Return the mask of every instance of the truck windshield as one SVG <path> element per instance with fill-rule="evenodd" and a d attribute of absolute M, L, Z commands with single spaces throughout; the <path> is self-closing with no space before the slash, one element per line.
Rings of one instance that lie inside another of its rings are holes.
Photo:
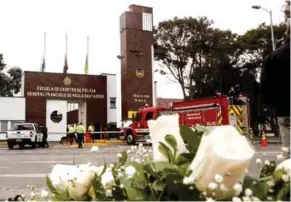
<path fill-rule="evenodd" d="M 13 131 L 14 130 L 34 130 L 32 124 L 23 124 L 19 125 L 14 125 Z"/>
<path fill-rule="evenodd" d="M 141 113 L 137 113 L 135 117 L 135 121 L 141 121 L 142 118 Z"/>

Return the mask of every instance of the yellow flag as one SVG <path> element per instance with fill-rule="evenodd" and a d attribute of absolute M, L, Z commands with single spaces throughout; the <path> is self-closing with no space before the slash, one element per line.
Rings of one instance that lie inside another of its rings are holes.
<path fill-rule="evenodd" d="M 88 53 L 86 57 L 85 69 L 84 70 L 85 74 L 88 74 Z"/>

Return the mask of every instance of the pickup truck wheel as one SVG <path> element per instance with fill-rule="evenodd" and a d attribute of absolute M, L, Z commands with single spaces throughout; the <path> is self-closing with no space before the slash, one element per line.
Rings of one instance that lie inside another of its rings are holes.
<path fill-rule="evenodd" d="M 13 144 L 8 144 L 8 148 L 11 149 L 13 149 L 14 144 L 13 146 Z"/>
<path fill-rule="evenodd" d="M 134 134 L 130 131 L 128 131 L 126 137 L 126 141 L 128 145 L 134 145 L 135 143 L 133 135 Z"/>
<path fill-rule="evenodd" d="M 25 146 L 22 142 L 21 144 L 18 144 L 18 145 L 20 149 L 24 149 L 24 145 Z"/>
<path fill-rule="evenodd" d="M 37 147 L 37 140 L 36 137 L 34 143 L 33 141 L 31 145 L 33 149 Z"/>

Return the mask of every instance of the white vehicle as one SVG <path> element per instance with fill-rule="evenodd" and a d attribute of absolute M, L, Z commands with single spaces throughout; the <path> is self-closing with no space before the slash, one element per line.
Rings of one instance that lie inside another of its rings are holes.
<path fill-rule="evenodd" d="M 33 147 L 31 148 L 36 148 L 38 146 L 43 146 L 43 134 L 40 130 L 38 125 L 35 123 L 16 123 L 11 131 L 7 131 L 7 136 L 6 134 L 7 140 L 8 148 L 13 150 L 14 145 L 18 145 L 20 148 L 24 148 L 25 145 L 30 145 Z"/>

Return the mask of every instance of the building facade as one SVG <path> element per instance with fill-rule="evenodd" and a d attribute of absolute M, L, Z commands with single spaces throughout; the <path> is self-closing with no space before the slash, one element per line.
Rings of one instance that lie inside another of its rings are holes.
<path fill-rule="evenodd" d="M 117 124 L 116 113 L 117 113 L 116 100 L 116 76 L 113 74 L 89 75 L 54 73 L 30 72 L 24 72 L 23 79 L 23 85 L 21 91 L 22 97 L 0 97 L 0 135 L 0 139 L 3 139 L 3 135 L 7 130 L 11 130 L 13 125 L 17 121 L 31 121 L 47 127 L 49 134 L 53 134 L 49 140 L 58 140 L 65 134 L 68 124 L 76 124 L 82 122 L 86 128 L 89 124 L 100 125 L 104 128 L 109 124 Z"/>

